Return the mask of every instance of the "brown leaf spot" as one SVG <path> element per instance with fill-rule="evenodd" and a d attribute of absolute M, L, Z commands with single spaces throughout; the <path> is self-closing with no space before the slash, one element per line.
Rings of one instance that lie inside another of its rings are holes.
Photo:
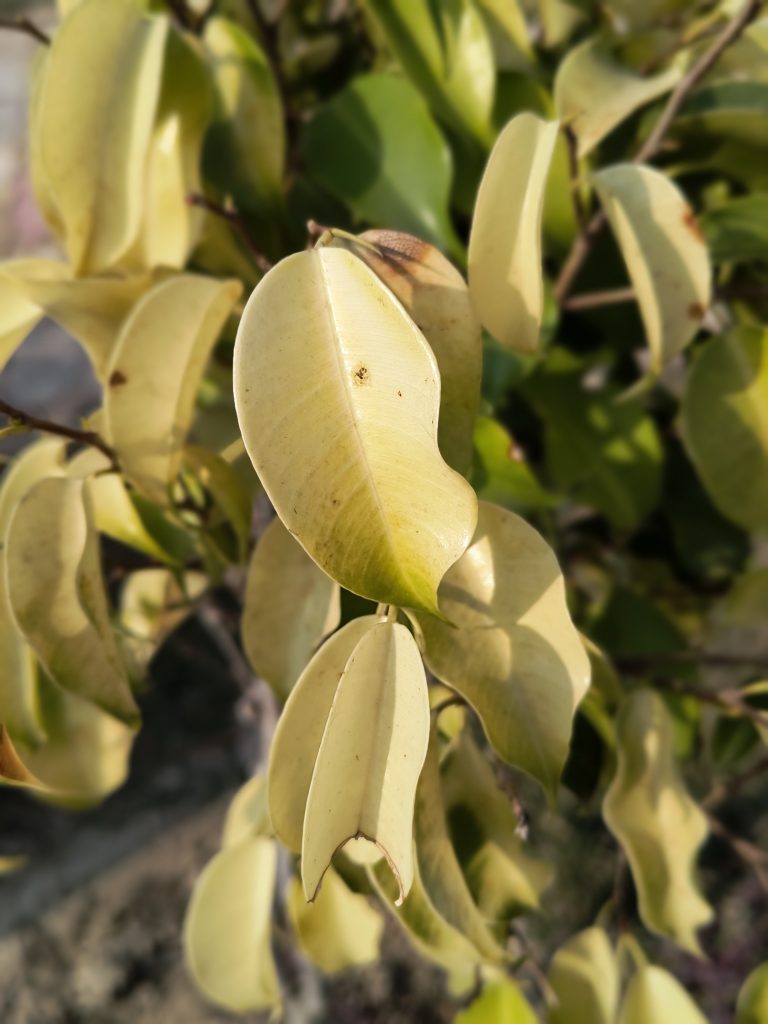
<path fill-rule="evenodd" d="M 693 302 L 688 307 L 687 313 L 691 319 L 698 322 L 702 319 L 706 312 L 706 308 L 701 303 Z"/>
<path fill-rule="evenodd" d="M 368 368 L 361 364 L 355 370 L 353 374 L 353 380 L 356 385 L 361 385 L 369 382 L 370 376 Z"/>
<path fill-rule="evenodd" d="M 688 229 L 698 241 L 704 243 L 704 237 L 698 221 L 692 209 L 687 208 L 683 216 L 683 222 Z"/>
<path fill-rule="evenodd" d="M 111 375 L 108 382 L 110 387 L 114 387 L 122 385 L 127 382 L 127 378 L 123 372 L 119 370 L 115 370 Z"/>

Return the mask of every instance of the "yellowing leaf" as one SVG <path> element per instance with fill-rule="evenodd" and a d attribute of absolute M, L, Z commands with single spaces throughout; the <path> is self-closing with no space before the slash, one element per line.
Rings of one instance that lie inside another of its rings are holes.
<path fill-rule="evenodd" d="M 711 270 L 706 246 L 692 210 L 676 185 L 664 174 L 650 167 L 636 164 L 619 164 L 594 174 L 593 180 L 602 205 L 619 245 L 636 293 L 651 354 L 652 369 L 656 372 L 686 346 L 697 330 L 711 300 Z"/>
<path fill-rule="evenodd" d="M 260 836 L 253 836 L 220 851 L 207 866 L 197 880 L 184 921 L 183 939 L 186 964 L 195 982 L 209 998 L 233 1011 L 242 1012 L 276 1007 L 280 1001 L 279 985 L 270 942 L 270 925 L 277 866 L 277 848 L 274 841 Z"/>
<path fill-rule="evenodd" d="M 440 604 L 448 623 L 418 615 L 428 667 L 437 677 L 459 692 L 477 711 L 493 747 L 502 758 L 529 773 L 553 795 L 567 753 L 573 714 L 589 683 L 589 661 L 566 607 L 564 582 L 553 552 L 536 531 L 512 512 L 481 502 L 477 532 L 465 554 L 447 573 L 440 587 Z"/>
<path fill-rule="evenodd" d="M 366 897 L 351 891 L 332 867 L 326 874 L 323 885 L 314 903 L 308 904 L 305 900 L 301 885 L 296 878 L 290 880 L 286 896 L 286 909 L 302 949 L 312 962 L 326 973 L 335 973 L 348 967 L 364 965 L 378 960 L 383 921 L 381 915 L 375 911 Z"/>
<path fill-rule="evenodd" d="M 526 112 L 515 116 L 499 135 L 488 160 L 477 194 L 469 242 L 469 283 L 470 293 L 482 325 L 503 345 L 514 350 L 531 353 L 537 350 L 543 307 L 543 278 L 541 244 L 541 226 L 545 185 L 559 126 Z"/>
<path fill-rule="evenodd" d="M 710 496 L 723 514 L 749 531 L 764 531 L 768 525 L 768 332 L 757 328 L 741 327 L 709 340 L 697 354 L 689 373 L 682 404 L 683 435 L 687 450 Z"/>
<path fill-rule="evenodd" d="M 474 526 L 477 499 L 466 481 L 445 465 L 438 450 L 439 372 L 429 345 L 392 294 L 360 260 L 342 249 L 322 248 L 289 256 L 264 277 L 249 300 L 238 332 L 234 361 L 235 398 L 240 426 L 250 458 L 281 519 L 325 572 L 349 590 L 381 602 L 436 611 L 436 587 L 448 567 L 465 549 Z"/>
<path fill-rule="evenodd" d="M 581 1024 L 588 1021 L 592 1024 L 614 1024 L 619 1000 L 620 980 L 617 956 L 605 931 L 598 927 L 591 927 L 573 936 L 555 954 L 548 973 L 548 980 L 557 998 L 557 1004 L 549 1009 L 548 1024 Z"/>
<path fill-rule="evenodd" d="M 438 442 L 441 453 L 448 465 L 463 475 L 467 475 L 472 461 L 472 436 L 480 395 L 482 352 L 480 327 L 473 310 L 467 286 L 461 274 L 437 248 L 403 232 L 372 230 L 361 234 L 359 244 L 341 236 L 336 237 L 333 244 L 349 248 L 370 267 L 403 305 L 430 345 L 438 364 L 441 384 Z"/>
<path fill-rule="evenodd" d="M 192 274 L 183 274 L 166 280 L 155 286 L 139 301 L 122 327 L 108 367 L 104 410 L 106 435 L 116 450 L 126 476 L 151 499 L 161 504 L 166 503 L 168 486 L 175 478 L 181 463 L 184 442 L 191 422 L 197 392 L 208 357 L 242 287 L 236 281 L 223 282 Z"/>
<path fill-rule="evenodd" d="M 640 917 L 650 930 L 669 937 L 693 953 L 700 953 L 695 931 L 711 919 L 712 909 L 700 894 L 693 881 L 694 858 L 708 831 L 705 815 L 687 793 L 674 760 L 674 739 L 672 722 L 661 699 L 649 690 L 639 690 L 628 696 L 618 718 L 617 773 L 604 799 L 603 815 L 607 825 L 622 845 L 629 861 L 638 894 Z"/>
<path fill-rule="evenodd" d="M 455 1019 L 455 1024 L 537 1024 L 537 1017 L 517 984 L 510 980 L 492 982 L 485 987 L 481 995 L 474 1000 L 467 1009 L 459 1013 Z"/>
<path fill-rule="evenodd" d="M 340 619 L 340 593 L 338 585 L 324 573 L 276 518 L 269 525 L 260 539 L 251 559 L 247 578 L 241 627 L 244 649 L 253 668 L 271 685 L 280 698 L 286 697 L 323 638 L 338 626 Z"/>
<path fill-rule="evenodd" d="M 764 1024 L 768 1017 L 768 963 L 763 963 L 752 971 L 742 986 L 737 1000 L 735 1024 Z"/>
<path fill-rule="evenodd" d="M 320 745 L 307 800 L 302 846 L 302 879 L 306 897 L 313 901 L 332 856 L 345 841 L 360 836 L 374 842 L 382 850 L 397 880 L 401 902 L 411 886 L 413 875 L 412 841 L 415 792 L 429 737 L 429 708 L 424 670 L 415 641 L 406 628 L 395 623 L 381 622 L 372 626 L 356 647 L 341 677 Z"/>
<path fill-rule="evenodd" d="M 91 701 L 130 724 L 137 724 L 138 712 L 112 631 L 100 565 L 100 554 L 89 501 L 83 481 L 51 478 L 36 483 L 18 503 L 8 530 L 6 548 L 8 597 L 15 619 L 23 635 L 47 671 L 62 688 Z"/>
<path fill-rule="evenodd" d="M 618 60 L 600 37 L 592 37 L 570 50 L 562 61 L 555 77 L 554 100 L 558 118 L 573 131 L 578 143 L 578 157 L 584 157 L 608 134 L 638 108 L 649 103 L 674 87 L 683 72 L 676 66 L 647 77 L 640 75 Z"/>
<path fill-rule="evenodd" d="M 654 966 L 647 966 L 638 970 L 632 978 L 625 994 L 617 1024 L 658 1024 L 662 1021 L 674 1022 L 674 1024 L 707 1024 L 706 1019 L 697 1008 L 687 993 L 672 975 L 661 968 Z"/>
<path fill-rule="evenodd" d="M 68 255 L 76 274 L 99 271 L 115 264 L 130 246 L 138 231 L 142 210 L 145 161 L 157 105 L 168 19 L 143 16 L 133 0 L 85 0 L 66 18 L 54 38 L 46 63 L 36 114 L 41 174 L 63 226 Z"/>
<path fill-rule="evenodd" d="M 275 833 L 287 848 L 296 854 L 301 851 L 304 818 L 310 785 L 325 727 L 340 680 L 348 662 L 358 644 L 379 619 L 375 616 L 364 616 L 352 620 L 323 644 L 304 670 L 290 694 L 277 724 L 271 747 L 268 774 L 268 792 L 270 815 Z"/>

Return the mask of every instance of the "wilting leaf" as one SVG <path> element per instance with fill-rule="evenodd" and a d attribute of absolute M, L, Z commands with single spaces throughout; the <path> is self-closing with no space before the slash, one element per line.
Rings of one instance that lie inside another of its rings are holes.
<path fill-rule="evenodd" d="M 51 478 L 36 483 L 17 504 L 7 535 L 6 549 L 8 596 L 16 622 L 28 643 L 54 680 L 64 689 L 84 698 L 130 724 L 135 724 L 139 715 L 112 631 L 102 577 L 97 534 L 93 528 L 92 513 L 83 481 Z"/>
<path fill-rule="evenodd" d="M 605 931 L 598 927 L 591 927 L 571 937 L 556 953 L 549 968 L 548 980 L 557 998 L 557 1004 L 549 1009 L 548 1024 L 581 1024 L 588 1021 L 592 1024 L 614 1024 L 619 1001 L 620 979 L 617 956 Z"/>
<path fill-rule="evenodd" d="M 530 113 L 522 113 L 512 119 L 499 136 L 490 155 L 477 195 L 469 242 L 469 285 L 472 298 L 483 326 L 502 344 L 515 351 L 536 352 L 543 309 L 543 276 L 541 246 L 541 226 L 544 192 L 548 170 L 557 136 L 557 122 L 547 122 Z"/>
<path fill-rule="evenodd" d="M 455 1019 L 455 1024 L 538 1024 L 536 1015 L 517 984 L 510 980 L 492 982 L 485 987 L 481 995 L 474 1000 L 467 1009 L 459 1013 Z"/>
<path fill-rule="evenodd" d="M 349 590 L 377 601 L 436 611 L 436 587 L 448 567 L 465 549 L 474 526 L 476 499 L 470 485 L 444 463 L 438 450 L 439 374 L 434 356 L 424 338 L 392 294 L 360 260 L 342 249 L 322 248 L 289 256 L 265 276 L 249 300 L 238 332 L 234 361 L 234 384 L 239 424 L 254 467 L 281 519 L 325 572 Z"/>
<path fill-rule="evenodd" d="M 652 369 L 656 372 L 686 346 L 698 329 L 711 298 L 711 269 L 704 239 L 693 212 L 677 186 L 664 174 L 650 167 L 634 164 L 624 164 L 610 167 L 594 175 L 593 179 L 604 210 L 615 234 L 636 293 L 651 353 Z"/>
<path fill-rule="evenodd" d="M 687 450 L 711 498 L 722 513 L 748 531 L 764 530 L 768 524 L 768 346 L 768 333 L 757 328 L 741 327 L 709 340 L 696 357 L 689 373 L 682 405 L 683 435 Z"/>
<path fill-rule="evenodd" d="M 302 150 L 308 173 L 361 219 L 412 232 L 433 242 L 454 256 L 461 258 L 463 250 L 453 228 L 448 211 L 452 174 L 451 153 L 422 99 L 406 80 L 391 74 L 369 74 L 357 78 L 320 109 L 302 135 Z"/>
<path fill-rule="evenodd" d="M 183 936 L 186 964 L 195 982 L 210 999 L 236 1012 L 272 1008 L 280 1003 L 280 991 L 270 940 L 270 926 L 277 866 L 277 847 L 275 841 L 259 836 L 252 836 L 220 851 L 206 867 L 197 880 L 186 914 Z"/>
<path fill-rule="evenodd" d="M 512 512 L 481 502 L 477 532 L 465 555 L 448 571 L 440 588 L 440 605 L 448 623 L 420 614 L 417 619 L 423 635 L 426 661 L 431 671 L 467 699 L 478 713 L 492 745 L 501 757 L 538 779 L 551 796 L 555 791 L 568 748 L 573 714 L 589 683 L 589 662 L 580 639 L 571 622 L 565 600 L 564 581 L 553 552 L 536 531 Z"/>
<path fill-rule="evenodd" d="M 480 499 L 497 504 L 514 511 L 554 507 L 559 500 L 541 486 L 522 454 L 518 454 L 514 440 L 497 420 L 480 415 L 475 422 L 474 437 L 474 465 L 471 480 Z"/>
<path fill-rule="evenodd" d="M 133 0 L 83 0 L 57 31 L 45 65 L 36 112 L 40 168 L 37 176 L 49 192 L 49 200 L 63 227 L 68 255 L 76 274 L 99 271 L 117 263 L 136 237 L 142 214 L 145 163 L 159 95 L 168 19 L 143 16 Z"/>
<path fill-rule="evenodd" d="M 254 670 L 268 681 L 280 698 L 286 697 L 323 638 L 338 626 L 340 619 L 340 595 L 338 585 L 323 572 L 276 518 L 269 525 L 260 539 L 251 559 L 247 578 L 241 627 L 244 648 Z"/>
<path fill-rule="evenodd" d="M 450 467 L 465 475 L 469 472 L 472 456 L 472 432 L 480 396 L 482 353 L 480 328 L 472 307 L 466 282 L 456 268 L 434 247 L 402 232 L 371 230 L 361 235 L 359 244 L 341 236 L 334 239 L 334 244 L 349 248 L 368 265 L 401 302 L 428 342 L 437 360 L 441 383 L 438 442 L 441 453 Z"/>
<path fill-rule="evenodd" d="M 303 952 L 325 973 L 334 973 L 349 967 L 373 963 L 378 959 L 383 920 L 365 896 L 352 892 L 332 867 L 326 873 L 322 887 L 315 901 L 309 905 L 305 900 L 300 882 L 295 878 L 290 880 L 286 896 L 287 911 Z"/>
<path fill-rule="evenodd" d="M 275 833 L 287 848 L 295 853 L 300 853 L 307 798 L 318 752 L 332 704 L 343 672 L 358 643 L 379 620 L 376 616 L 363 616 L 352 620 L 325 642 L 304 670 L 289 696 L 278 722 L 271 745 L 268 775 L 268 794 L 270 814 Z"/>
<path fill-rule="evenodd" d="M 687 792 L 674 759 L 672 722 L 661 699 L 649 690 L 638 690 L 627 697 L 618 719 L 617 773 L 604 799 L 603 815 L 607 825 L 622 845 L 630 864 L 638 895 L 640 917 L 650 930 L 669 937 L 693 953 L 699 953 L 696 930 L 711 919 L 712 909 L 700 894 L 693 880 L 695 857 L 708 832 L 706 817 Z"/>
<path fill-rule="evenodd" d="M 768 963 L 763 963 L 750 973 L 740 990 L 737 1002 L 735 1024 L 763 1024 L 768 1017 Z"/>
<path fill-rule="evenodd" d="M 402 900 L 410 888 L 413 876 L 413 820 L 416 786 L 426 753 L 429 731 L 429 708 L 424 670 L 415 641 L 404 625 L 382 622 L 373 625 L 356 647 L 345 668 L 334 699 L 317 756 L 307 801 L 302 846 L 302 879 L 306 897 L 313 901 L 334 853 L 345 841 L 359 836 L 377 844 L 384 854 L 397 880 Z"/>
<path fill-rule="evenodd" d="M 655 1024 L 667 1020 L 676 1024 L 707 1024 L 706 1019 L 697 1008 L 685 990 L 671 974 L 659 967 L 653 966 L 646 966 L 639 969 L 632 978 L 625 994 L 617 1024 Z"/>
<path fill-rule="evenodd" d="M 701 218 L 701 227 L 709 247 L 714 262 L 726 261 L 745 262 L 754 260 L 768 263 L 768 194 L 756 193 L 730 199 L 725 203 L 704 212 Z"/>
<path fill-rule="evenodd" d="M 555 78 L 554 97 L 558 117 L 574 134 L 578 142 L 578 157 L 584 157 L 609 133 L 636 110 L 672 89 L 681 77 L 681 69 L 674 66 L 651 76 L 642 76 L 618 60 L 601 37 L 592 37 L 570 50 L 560 65 Z"/>
<path fill-rule="evenodd" d="M 162 504 L 167 503 L 167 490 L 178 471 L 200 381 L 211 350 L 228 315 L 241 290 L 239 282 L 223 282 L 196 275 L 184 274 L 163 281 L 146 294 L 135 307 L 121 330 L 108 367 L 104 411 L 106 436 L 117 451 L 125 475 L 152 500 Z"/>

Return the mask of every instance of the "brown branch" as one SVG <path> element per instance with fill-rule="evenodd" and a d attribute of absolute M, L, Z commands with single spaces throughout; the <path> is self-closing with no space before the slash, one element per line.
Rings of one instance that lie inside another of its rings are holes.
<path fill-rule="evenodd" d="M 768 894 L 768 854 L 752 843 L 738 836 L 732 832 L 718 819 L 707 813 L 708 822 L 712 833 L 724 840 L 744 863 L 752 869 L 763 891 Z"/>
<path fill-rule="evenodd" d="M 620 288 L 584 294 L 565 299 L 562 305 L 563 310 L 574 311 L 596 308 L 633 301 L 636 297 L 635 290 L 631 287 Z"/>
<path fill-rule="evenodd" d="M 708 810 L 714 807 L 733 796 L 746 786 L 751 781 L 763 774 L 768 772 L 768 757 L 760 760 L 748 768 L 717 785 L 711 791 L 701 802 L 702 809 Z"/>
<path fill-rule="evenodd" d="M 49 36 L 29 19 L 25 17 L 11 18 L 4 17 L 0 19 L 0 29 L 5 29 L 24 33 L 43 45 L 50 46 L 51 40 Z"/>
<path fill-rule="evenodd" d="M 570 126 L 563 128 L 569 165 L 570 192 L 578 228 L 583 229 L 587 221 L 587 212 L 585 208 L 579 186 L 578 145 L 578 139 Z"/>
<path fill-rule="evenodd" d="M 240 235 L 250 252 L 259 271 L 264 274 L 271 269 L 272 264 L 260 250 L 256 241 L 242 217 L 236 210 L 230 209 L 218 203 L 199 193 L 192 193 L 187 196 L 187 204 L 203 208 L 229 222 Z"/>
<path fill-rule="evenodd" d="M 32 430 L 36 430 L 63 437 L 81 444 L 96 448 L 109 458 L 112 468 L 118 472 L 120 468 L 117 453 L 98 433 L 71 427 L 48 420 L 23 411 L 0 399 L 0 413 L 4 414 L 14 423 Z"/>

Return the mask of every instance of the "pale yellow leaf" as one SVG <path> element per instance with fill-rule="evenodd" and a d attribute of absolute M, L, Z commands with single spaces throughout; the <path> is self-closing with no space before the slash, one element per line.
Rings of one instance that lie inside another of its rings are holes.
<path fill-rule="evenodd" d="M 617 1024 L 660 1024 L 666 1022 L 677 1024 L 708 1024 L 706 1019 L 680 984 L 670 973 L 657 966 L 646 966 L 639 969 L 632 977 L 623 1000 Z"/>
<path fill-rule="evenodd" d="M 224 825 L 221 844 L 223 848 L 231 847 L 254 835 L 271 837 L 271 828 L 268 808 L 266 779 L 264 775 L 255 775 L 240 788 L 233 798 L 228 809 Z"/>
<path fill-rule="evenodd" d="M 503 345 L 517 351 L 532 353 L 537 349 L 543 310 L 543 276 L 541 242 L 541 224 L 546 180 L 557 137 L 558 123 L 545 121 L 531 113 L 525 112 L 514 117 L 501 132 L 490 154 L 477 194 L 469 241 L 469 290 L 481 324 Z"/>
<path fill-rule="evenodd" d="M 13 277 L 13 270 L 20 265 L 26 265 L 29 261 L 13 261 L 0 264 L 0 371 L 42 317 L 42 311 L 21 292 Z"/>
<path fill-rule="evenodd" d="M 254 467 L 282 521 L 320 566 L 345 588 L 380 602 L 437 611 L 436 590 L 443 573 L 467 546 L 476 518 L 476 498 L 469 485 L 443 462 L 438 449 L 439 371 L 427 342 L 389 290 L 358 258 L 343 249 L 322 248 L 289 256 L 266 275 L 249 300 L 238 332 L 234 361 L 235 398 L 241 430 Z"/>
<path fill-rule="evenodd" d="M 548 1024 L 581 1024 L 588 1021 L 592 1024 L 614 1024 L 619 1001 L 620 981 L 618 959 L 607 934 L 601 927 L 591 927 L 572 936 L 556 953 L 549 968 L 548 979 L 558 1003 L 549 1008 Z"/>
<path fill-rule="evenodd" d="M 437 677 L 459 692 L 477 710 L 492 746 L 502 758 L 538 779 L 552 797 L 567 754 L 574 711 L 587 689 L 590 676 L 589 660 L 567 610 L 564 581 L 553 552 L 539 534 L 515 513 L 481 501 L 477 532 L 465 554 L 447 573 L 440 587 L 440 604 L 448 623 L 419 614 L 418 618 L 428 667 Z"/>
<path fill-rule="evenodd" d="M 174 480 L 181 463 L 183 447 L 192 417 L 198 388 L 210 353 L 241 289 L 239 282 L 222 281 L 191 274 L 182 274 L 162 281 L 141 298 L 122 327 L 109 363 L 104 407 L 105 429 L 109 441 L 116 448 L 125 476 L 151 499 L 161 504 L 167 503 L 167 488 Z"/>
<path fill-rule="evenodd" d="M 276 517 L 260 538 L 252 556 L 247 577 L 241 627 L 244 649 L 254 670 L 270 683 L 278 697 L 285 699 L 323 638 L 338 626 L 340 619 L 340 593 L 338 585 L 323 572 Z"/>
<path fill-rule="evenodd" d="M 618 164 L 594 174 L 593 180 L 603 208 L 617 240 L 637 297 L 651 354 L 652 369 L 657 372 L 687 345 L 698 329 L 711 301 L 711 269 L 706 245 L 692 210 L 680 190 L 665 174 L 651 167 L 635 164 Z"/>
<path fill-rule="evenodd" d="M 640 917 L 650 930 L 669 937 L 693 953 L 701 953 L 695 931 L 711 919 L 712 910 L 695 885 L 693 877 L 696 854 L 708 833 L 706 817 L 687 792 L 675 762 L 673 724 L 661 698 L 647 688 L 628 695 L 618 717 L 617 772 L 603 802 L 603 816 L 609 828 L 621 844 L 628 858 L 638 895 Z"/>
<path fill-rule="evenodd" d="M 363 616 L 352 620 L 323 644 L 304 670 L 289 696 L 277 725 L 271 746 L 268 774 L 268 792 L 271 821 L 276 834 L 283 844 L 294 853 L 300 853 L 306 804 L 313 773 L 324 730 L 339 683 L 348 661 L 360 641 L 379 620 L 374 616 Z"/>
<path fill-rule="evenodd" d="M 314 900 L 324 873 L 337 849 L 352 837 L 361 836 L 379 845 L 398 881 L 401 901 L 410 889 L 413 876 L 413 821 L 416 787 L 424 761 L 429 735 L 429 709 L 425 673 L 416 643 L 404 625 L 382 622 L 373 625 L 359 642 L 346 665 L 334 698 L 317 757 L 308 794 L 302 841 L 302 880 L 307 899 Z"/>

